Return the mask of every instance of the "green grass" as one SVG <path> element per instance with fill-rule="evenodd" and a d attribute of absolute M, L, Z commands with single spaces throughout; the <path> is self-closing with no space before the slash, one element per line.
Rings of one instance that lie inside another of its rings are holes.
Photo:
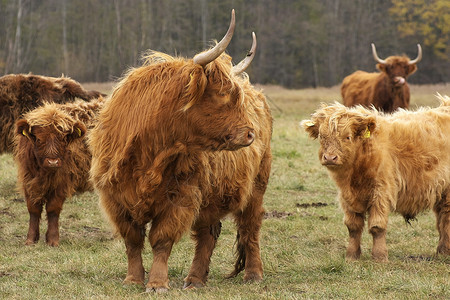
<path fill-rule="evenodd" d="M 359 262 L 346 263 L 344 258 L 347 241 L 347 231 L 342 221 L 343 215 L 336 201 L 336 188 L 317 158 L 318 143 L 308 138 L 297 123 L 307 117 L 317 108 L 320 102 L 332 102 L 340 99 L 338 87 L 326 89 L 286 90 L 279 87 L 268 86 L 264 88 L 273 109 L 274 125 L 272 144 L 274 156 L 270 182 L 265 198 L 267 217 L 264 221 L 261 234 L 261 249 L 264 268 L 264 279 L 261 283 L 243 284 L 241 274 L 230 281 L 223 278 L 233 269 L 234 257 L 235 228 L 231 220 L 225 219 L 218 244 L 212 258 L 208 284 L 204 289 L 182 292 L 183 278 L 187 275 L 193 255 L 193 244 L 187 234 L 175 246 L 169 261 L 169 274 L 172 289 L 165 295 L 144 294 L 144 287 L 121 284 L 127 269 L 124 243 L 114 237 L 98 208 L 98 200 L 95 193 L 86 193 L 66 200 L 60 220 L 61 243 L 58 248 L 48 247 L 42 239 L 46 230 L 45 216 L 41 226 L 41 241 L 33 246 L 24 246 L 28 224 L 28 214 L 24 200 L 16 191 L 16 169 L 11 155 L 0 155 L 0 298 L 17 299 L 87 299 L 141 299 L 148 298 L 171 299 L 409 299 L 450 299 L 450 257 L 434 257 L 438 239 L 433 212 L 425 212 L 408 226 L 399 215 L 391 214 L 387 237 L 390 262 L 377 264 L 370 259 L 371 239 L 366 229 L 363 235 L 362 247 L 363 253 Z M 450 95 L 450 86 L 412 86 L 412 105 L 436 106 L 435 91 Z M 152 254 L 147 242 L 143 257 L 146 270 L 150 266 Z M 106 87 L 100 87 L 101 91 L 110 92 Z"/>

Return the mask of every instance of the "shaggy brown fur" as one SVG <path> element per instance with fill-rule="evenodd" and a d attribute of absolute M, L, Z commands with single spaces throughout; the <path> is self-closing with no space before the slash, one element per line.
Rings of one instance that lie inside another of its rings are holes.
<path fill-rule="evenodd" d="M 99 118 L 99 123 L 93 131 L 89 141 L 93 155 L 91 176 L 100 194 L 101 205 L 125 241 L 128 259 L 126 282 L 144 283 L 144 270 L 141 254 L 144 244 L 146 224 L 151 222 L 149 240 L 153 250 L 153 263 L 149 273 L 147 290 L 167 290 L 169 286 L 167 262 L 173 245 L 191 227 L 196 245 L 195 255 L 188 275 L 185 279 L 185 288 L 201 287 L 206 283 L 210 259 L 220 231 L 220 219 L 231 213 L 237 223 L 238 237 L 238 256 L 234 275 L 245 268 L 244 280 L 261 280 L 263 273 L 259 245 L 259 234 L 264 210 L 262 206 L 263 196 L 268 182 L 271 164 L 270 144 L 272 119 L 265 97 L 249 83 L 248 78 L 231 74 L 231 57 L 223 54 L 204 68 L 190 60 L 176 58 L 160 53 L 153 53 L 142 67 L 130 70 L 115 89 Z"/>
<path fill-rule="evenodd" d="M 35 243 L 39 240 L 39 224 L 43 206 L 46 206 L 48 225 L 46 241 L 50 246 L 59 246 L 59 231 L 58 226 L 59 216 L 65 199 L 71 196 L 76 192 L 82 192 L 94 189 L 89 180 L 89 173 L 91 158 L 85 135 L 86 131 L 93 127 L 97 115 L 104 102 L 102 97 L 88 102 L 78 101 L 74 103 L 61 104 L 47 103 L 24 115 L 24 119 L 17 120 L 16 127 L 15 147 L 14 152 L 15 160 L 18 165 L 18 186 L 25 197 L 30 217 L 29 228 L 26 243 L 28 245 Z"/>
<path fill-rule="evenodd" d="M 413 218 L 423 210 L 433 208 L 437 218 L 437 227 L 440 237 L 437 253 L 450 255 L 450 98 L 442 98 L 441 106 L 433 109 L 423 108 L 415 112 L 409 112 L 402 110 L 391 115 L 387 115 L 358 106 L 354 108 L 347 108 L 340 104 L 323 106 L 313 114 L 311 120 L 305 120 L 301 124 L 312 138 L 320 138 L 319 160 L 329 171 L 331 177 L 336 183 L 339 189 L 339 199 L 345 214 L 344 220 L 349 232 L 350 240 L 346 256 L 348 260 L 358 259 L 361 253 L 360 242 L 366 214 L 368 215 L 368 228 L 373 237 L 372 255 L 375 260 L 387 262 L 388 256 L 385 238 L 389 211 L 396 211 L 407 219 Z"/>
<path fill-rule="evenodd" d="M 13 148 L 14 132 L 14 127 L 15 121 L 22 117 L 23 114 L 41 105 L 45 102 L 53 102 L 58 103 L 73 102 L 77 97 L 86 100 L 99 97 L 102 93 L 95 91 L 86 91 L 78 82 L 66 77 L 61 77 L 57 78 L 28 74 L 13 74 L 0 77 L 0 154 L 6 152 L 12 152 Z"/>
<path fill-rule="evenodd" d="M 400 108 L 408 108 L 410 100 L 410 93 L 406 78 L 417 70 L 416 64 L 408 65 L 410 59 L 405 56 L 391 56 L 386 59 L 387 64 L 377 64 L 377 68 L 382 72 L 378 73 L 369 73 L 362 71 L 357 71 L 350 75 L 344 78 L 341 88 L 341 92 L 344 105 L 349 107 L 357 105 L 363 105 L 369 108 L 372 104 L 376 109 L 386 112 L 392 112 Z"/>

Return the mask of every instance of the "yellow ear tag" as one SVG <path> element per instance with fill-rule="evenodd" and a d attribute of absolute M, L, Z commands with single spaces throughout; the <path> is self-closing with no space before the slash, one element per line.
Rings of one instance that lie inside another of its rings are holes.
<path fill-rule="evenodd" d="M 366 130 L 364 134 L 364 138 L 370 138 L 370 134 L 371 135 L 369 130 L 367 127 Z"/>
<path fill-rule="evenodd" d="M 306 126 L 311 127 L 315 125 L 314 122 L 310 121 L 308 121 L 304 123 Z"/>
<path fill-rule="evenodd" d="M 82 133 L 80 128 L 76 128 L 78 134 L 81 138 Z"/>
<path fill-rule="evenodd" d="M 23 129 L 22 134 L 27 137 L 29 136 L 25 129 Z"/>

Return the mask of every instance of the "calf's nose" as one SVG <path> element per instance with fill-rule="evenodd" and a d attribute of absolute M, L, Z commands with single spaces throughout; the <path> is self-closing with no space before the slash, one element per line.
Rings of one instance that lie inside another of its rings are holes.
<path fill-rule="evenodd" d="M 324 154 L 323 157 L 323 163 L 326 164 L 336 164 L 337 160 L 337 155 L 329 154 Z"/>
<path fill-rule="evenodd" d="M 59 167 L 60 165 L 60 160 L 58 158 L 52 159 L 54 158 L 47 158 L 46 157 L 45 162 L 48 167 Z"/>

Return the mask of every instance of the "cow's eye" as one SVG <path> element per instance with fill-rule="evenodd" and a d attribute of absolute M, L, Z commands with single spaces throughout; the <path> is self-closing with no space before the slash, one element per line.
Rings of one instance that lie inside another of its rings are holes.
<path fill-rule="evenodd" d="M 347 140 L 351 141 L 351 136 L 347 136 L 346 139 Z"/>

